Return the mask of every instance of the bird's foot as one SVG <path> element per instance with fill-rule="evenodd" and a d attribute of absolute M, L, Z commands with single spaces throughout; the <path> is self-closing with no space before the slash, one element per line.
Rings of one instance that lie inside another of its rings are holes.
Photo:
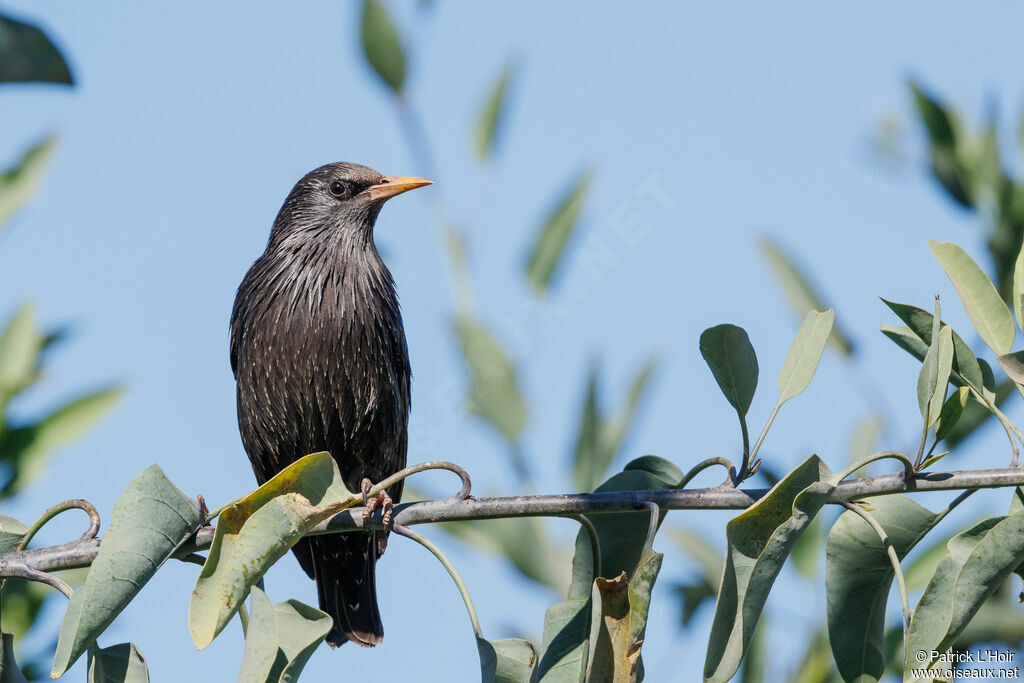
<path fill-rule="evenodd" d="M 386 491 L 381 491 L 371 498 L 368 498 L 369 491 L 373 488 L 373 484 L 368 478 L 364 478 L 361 483 L 361 488 L 364 500 L 363 523 L 365 525 L 374 511 L 378 508 L 383 509 L 382 520 L 385 527 L 391 526 L 393 507 L 393 501 Z"/>

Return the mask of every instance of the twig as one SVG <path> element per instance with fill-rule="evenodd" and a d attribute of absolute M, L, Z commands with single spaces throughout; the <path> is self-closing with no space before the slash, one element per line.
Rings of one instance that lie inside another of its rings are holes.
<path fill-rule="evenodd" d="M 468 496 L 468 474 L 461 490 L 455 497 L 397 505 L 393 513 L 394 524 L 408 526 L 426 523 L 532 516 L 564 516 L 583 513 L 587 515 L 644 510 L 648 503 L 654 503 L 662 510 L 706 509 L 735 510 L 745 509 L 768 493 L 768 489 L 737 489 L 725 487 L 522 496 L 494 498 L 476 498 Z M 840 504 L 869 497 L 893 494 L 1024 486 L 1024 468 L 1014 468 L 937 472 L 922 472 L 907 482 L 904 472 L 845 481 L 836 486 L 826 501 L 831 504 Z M 95 557 L 99 544 L 97 540 L 84 538 L 69 543 L 0 555 L 0 577 L 17 575 L 9 568 L 19 563 L 39 571 L 50 571 L 88 566 Z M 362 507 L 346 509 L 315 528 L 312 533 L 319 534 L 385 528 L 379 512 L 373 514 L 364 526 Z M 178 558 L 208 548 L 213 539 L 215 526 L 199 528 L 194 538 L 179 549 Z M 424 463 L 419 469 L 435 463 Z"/>

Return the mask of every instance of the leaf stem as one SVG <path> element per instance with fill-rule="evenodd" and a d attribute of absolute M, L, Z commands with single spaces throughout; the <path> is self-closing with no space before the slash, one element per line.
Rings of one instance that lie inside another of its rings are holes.
<path fill-rule="evenodd" d="M 648 502 L 644 504 L 650 511 L 650 517 L 649 526 L 641 554 L 641 558 L 645 558 L 653 552 L 653 542 L 659 526 L 660 518 L 660 508 L 655 502 Z"/>
<path fill-rule="evenodd" d="M 757 455 L 764 440 L 780 409 L 784 401 L 779 400 L 774 407 L 767 421 L 754 446 L 750 454 L 751 461 Z"/>
<path fill-rule="evenodd" d="M 482 632 L 477 615 L 467 588 L 454 566 L 438 547 L 428 539 L 406 527 L 395 523 L 393 530 L 398 534 L 410 538 L 429 550 L 443 565 L 455 583 L 462 597 L 470 619 L 475 636 L 479 639 L 483 638 Z"/>
<path fill-rule="evenodd" d="M 736 473 L 735 468 L 732 462 L 726 458 L 722 457 L 713 457 L 702 461 L 690 469 L 683 477 L 678 487 L 681 489 L 688 485 L 691 480 L 704 470 L 716 465 L 720 465 L 726 468 L 727 472 L 729 473 L 725 483 L 733 482 Z"/>
<path fill-rule="evenodd" d="M 879 451 L 854 463 L 842 471 L 839 476 L 839 481 L 841 481 L 863 467 L 873 462 L 884 459 L 898 459 L 904 466 L 904 480 L 908 482 L 914 478 L 916 474 L 914 465 L 905 454 L 895 451 Z"/>
<path fill-rule="evenodd" d="M 577 521 L 583 528 L 586 532 L 591 546 L 593 573 L 593 578 L 602 577 L 601 548 L 598 533 L 590 520 L 584 514 L 568 514 L 563 516 Z"/>

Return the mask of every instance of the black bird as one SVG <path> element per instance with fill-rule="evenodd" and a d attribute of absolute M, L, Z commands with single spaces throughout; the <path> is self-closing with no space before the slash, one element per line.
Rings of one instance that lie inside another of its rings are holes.
<path fill-rule="evenodd" d="M 379 481 L 405 466 L 411 377 L 406 341 L 393 279 L 375 247 L 372 228 L 386 199 L 433 182 L 416 177 L 389 177 L 359 164 L 333 163 L 310 172 L 294 186 L 275 219 L 265 251 L 250 267 L 238 290 L 232 312 L 230 358 L 237 385 L 237 412 L 242 441 L 260 485 L 306 453 L 330 451 L 350 491 L 366 490 L 366 483 Z M 382 641 L 383 629 L 376 599 L 375 564 L 386 543 L 386 532 L 360 532 L 304 538 L 292 549 L 304 571 L 317 582 L 320 608 L 335 621 L 326 641 L 335 647 L 349 640 L 368 647 Z M 401 483 L 375 501 L 389 506 L 401 498 Z"/>

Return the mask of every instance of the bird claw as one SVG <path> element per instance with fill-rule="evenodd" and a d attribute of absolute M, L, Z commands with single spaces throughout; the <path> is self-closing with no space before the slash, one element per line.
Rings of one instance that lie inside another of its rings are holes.
<path fill-rule="evenodd" d="M 361 488 L 364 500 L 363 521 L 365 525 L 374 511 L 378 508 L 383 509 L 382 517 L 382 521 L 385 527 L 391 526 L 393 507 L 393 501 L 386 491 L 381 491 L 371 498 L 368 498 L 368 494 L 374 484 L 367 478 L 363 478 Z"/>

